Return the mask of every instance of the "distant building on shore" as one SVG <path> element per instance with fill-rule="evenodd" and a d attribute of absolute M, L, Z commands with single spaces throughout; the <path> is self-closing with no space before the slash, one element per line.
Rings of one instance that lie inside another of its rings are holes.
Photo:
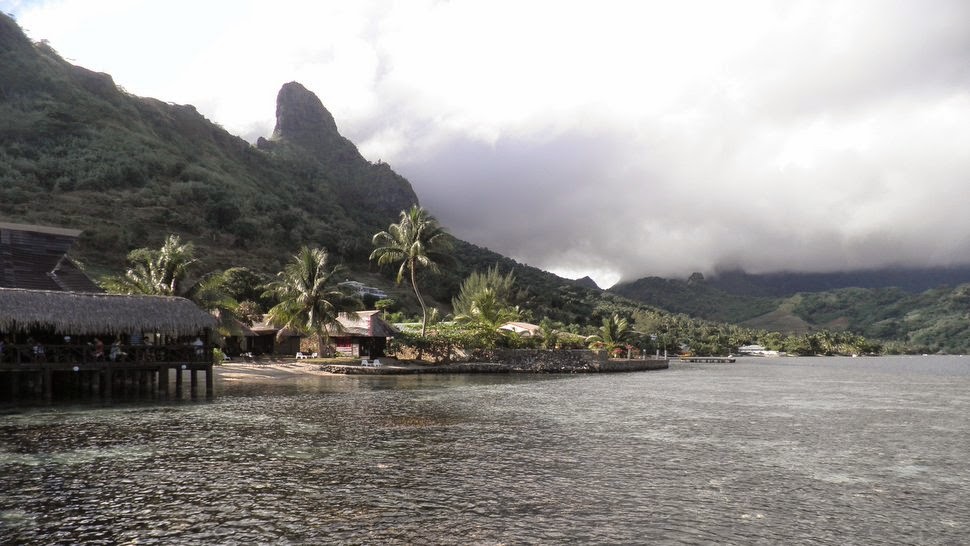
<path fill-rule="evenodd" d="M 738 354 L 742 356 L 779 356 L 782 354 L 774 350 L 768 350 L 763 346 L 755 344 L 738 347 Z"/>

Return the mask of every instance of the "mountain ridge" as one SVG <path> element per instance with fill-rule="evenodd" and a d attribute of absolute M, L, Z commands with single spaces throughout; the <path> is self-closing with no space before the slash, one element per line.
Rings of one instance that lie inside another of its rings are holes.
<path fill-rule="evenodd" d="M 114 85 L 112 77 L 69 64 L 45 43 L 32 44 L 15 22 L 0 13 L 0 169 L 0 219 L 11 222 L 71 227 L 83 232 L 73 252 L 95 276 L 120 272 L 129 249 L 156 246 L 170 233 L 195 244 L 205 271 L 243 266 L 268 275 L 280 270 L 301 244 L 326 248 L 349 268 L 349 274 L 383 286 L 406 308 L 413 296 L 408 289 L 394 285 L 392 272 L 380 270 L 369 259 L 372 235 L 398 220 L 400 211 L 419 201 L 409 182 L 381 161 L 374 165 L 362 157 L 353 143 L 339 134 L 335 120 L 316 95 L 297 82 L 284 83 L 277 98 L 278 119 L 273 134 L 253 145 L 205 118 L 194 107 L 130 95 Z M 463 279 L 473 271 L 500 264 L 504 271 L 514 270 L 522 287 L 522 301 L 560 321 L 584 323 L 600 318 L 592 308 L 601 290 L 569 286 L 570 281 L 515 261 L 474 244 L 456 239 L 456 265 L 438 276 L 422 276 L 429 298 L 446 310 Z"/>

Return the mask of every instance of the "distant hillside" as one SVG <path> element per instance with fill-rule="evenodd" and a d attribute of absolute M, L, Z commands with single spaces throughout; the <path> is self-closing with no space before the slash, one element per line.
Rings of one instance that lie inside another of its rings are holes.
<path fill-rule="evenodd" d="M 644 278 L 628 283 L 621 283 L 610 288 L 609 292 L 670 311 L 708 319 L 735 323 L 739 323 L 751 318 L 774 310 L 778 304 L 775 299 L 729 294 L 709 284 L 701 274 L 695 273 L 687 281 L 649 277 Z"/>
<path fill-rule="evenodd" d="M 719 271 L 706 280 L 712 286 L 730 294 L 746 296 L 773 297 L 785 297 L 801 292 L 818 292 L 848 288 L 897 288 L 910 293 L 918 293 L 945 285 L 954 286 L 970 282 L 970 265 L 961 266 L 922 268 L 887 268 L 845 272 L 821 273 L 806 273 L 788 272 L 764 274 L 750 274 L 739 270 L 727 271 Z"/>
<path fill-rule="evenodd" d="M 849 331 L 873 339 L 891 341 L 926 352 L 968 353 L 970 347 L 970 284 L 936 288 L 915 293 L 896 288 L 845 288 L 816 292 L 802 292 L 786 297 L 775 298 L 729 294 L 698 274 L 685 281 L 650 277 L 612 287 L 609 291 L 641 303 L 707 320 L 726 321 L 757 330 L 775 331 L 800 335 L 824 330 L 835 331 Z"/>

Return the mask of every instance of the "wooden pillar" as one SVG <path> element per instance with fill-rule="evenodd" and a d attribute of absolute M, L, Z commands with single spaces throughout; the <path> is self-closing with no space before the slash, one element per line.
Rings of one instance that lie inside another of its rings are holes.
<path fill-rule="evenodd" d="M 197 368 L 193 366 L 190 372 L 190 395 L 192 399 L 196 399 L 198 395 L 198 372 Z"/>
<path fill-rule="evenodd" d="M 206 398 L 209 399 L 213 398 L 214 394 L 214 366 L 211 362 L 206 369 Z"/>
<path fill-rule="evenodd" d="M 46 402 L 52 401 L 53 397 L 53 388 L 52 384 L 53 374 L 50 366 L 44 365 L 42 373 L 42 378 L 44 398 Z"/>
<path fill-rule="evenodd" d="M 183 383 L 182 372 L 183 371 L 181 365 L 175 366 L 176 380 L 175 394 L 177 399 L 182 399 L 182 387 Z"/>
<path fill-rule="evenodd" d="M 169 368 L 165 366 L 159 366 L 159 387 L 163 395 L 167 398 L 169 393 Z"/>
<path fill-rule="evenodd" d="M 109 366 L 105 366 L 101 368 L 101 370 L 103 379 L 102 394 L 104 398 L 110 400 L 112 397 L 112 393 L 113 379 L 112 368 Z"/>

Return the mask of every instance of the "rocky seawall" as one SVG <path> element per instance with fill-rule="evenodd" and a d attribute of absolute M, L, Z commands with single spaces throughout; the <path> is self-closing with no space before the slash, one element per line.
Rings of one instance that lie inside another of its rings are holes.
<path fill-rule="evenodd" d="M 321 365 L 321 371 L 338 374 L 371 374 L 376 375 L 454 373 L 604 373 L 642 371 L 665 369 L 669 367 L 669 359 L 624 360 L 618 359 L 607 359 L 605 353 L 585 350 L 563 351 L 535 350 L 504 350 L 493 353 L 492 358 L 493 362 L 480 362 L 425 365 L 402 364 L 395 361 L 377 367 L 358 365 Z"/>

